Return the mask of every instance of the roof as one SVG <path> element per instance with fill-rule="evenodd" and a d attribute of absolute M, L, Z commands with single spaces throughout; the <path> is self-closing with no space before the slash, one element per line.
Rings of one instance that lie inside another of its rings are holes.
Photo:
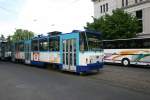
<path fill-rule="evenodd" d="M 102 33 L 101 32 L 97 32 L 92 30 L 87 30 L 83 31 L 79 30 L 74 30 L 71 32 L 80 33 L 84 33 L 82 32 L 93 34 L 97 35 L 101 35 Z"/>
<path fill-rule="evenodd" d="M 90 0 L 94 2 L 98 0 Z"/>
<path fill-rule="evenodd" d="M 63 33 L 59 31 L 52 31 L 54 32 L 49 32 L 46 34 L 51 35 L 59 35 Z"/>

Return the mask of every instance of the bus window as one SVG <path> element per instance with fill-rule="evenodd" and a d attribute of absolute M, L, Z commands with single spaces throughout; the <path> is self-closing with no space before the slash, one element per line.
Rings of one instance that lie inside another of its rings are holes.
<path fill-rule="evenodd" d="M 108 49 L 115 49 L 117 45 L 115 41 L 103 41 L 103 48 Z"/>
<path fill-rule="evenodd" d="M 49 45 L 50 51 L 59 51 L 59 37 L 52 37 L 53 38 L 50 38 L 49 43 L 50 47 Z"/>
<path fill-rule="evenodd" d="M 143 48 L 143 40 L 141 39 L 131 39 L 133 40 L 128 40 L 129 44 L 128 42 L 129 45 L 129 49 L 132 49 Z"/>
<path fill-rule="evenodd" d="M 116 44 L 116 48 L 123 49 L 128 49 L 129 48 L 129 44 L 131 44 L 126 40 L 120 40 L 116 41 L 117 43 Z"/>
<path fill-rule="evenodd" d="M 129 46 L 130 49 L 132 49 L 136 48 L 136 44 L 135 40 L 128 40 L 130 41 Z"/>
<path fill-rule="evenodd" d="M 143 44 L 143 39 L 136 39 L 135 42 L 136 46 L 134 47 L 139 48 L 143 48 L 144 47 Z"/>
<path fill-rule="evenodd" d="M 150 48 L 150 39 L 144 39 L 143 42 L 143 48 Z"/>
<path fill-rule="evenodd" d="M 103 49 L 108 49 L 107 41 L 103 41 Z"/>
<path fill-rule="evenodd" d="M 109 40 L 107 41 L 103 41 L 103 45 L 104 49 L 125 49 L 129 48 L 128 43 L 128 41 L 124 40 L 113 40 L 115 41 L 111 40 L 113 41 Z"/>
<path fill-rule="evenodd" d="M 113 49 L 117 48 L 118 44 L 117 45 L 117 41 L 113 41 L 110 48 Z"/>
<path fill-rule="evenodd" d="M 136 49 L 145 48 L 149 48 L 150 46 L 150 39 L 129 39 L 125 40 L 107 40 L 103 41 L 103 48 L 106 49 Z"/>
<path fill-rule="evenodd" d="M 38 51 L 39 50 L 38 45 L 38 40 L 32 40 L 32 51 Z"/>
<path fill-rule="evenodd" d="M 46 39 L 42 39 L 40 40 L 39 41 L 39 47 L 40 51 L 48 51 L 48 40 Z"/>

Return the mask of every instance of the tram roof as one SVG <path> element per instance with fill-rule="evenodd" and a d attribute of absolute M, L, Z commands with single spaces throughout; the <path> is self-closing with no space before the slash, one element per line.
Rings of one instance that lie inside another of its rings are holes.
<path fill-rule="evenodd" d="M 41 39 L 45 39 L 49 37 L 54 37 L 58 36 L 62 34 L 62 32 L 58 31 L 52 31 L 54 32 L 50 32 L 46 33 L 49 35 L 43 35 L 43 34 L 33 37 L 32 40 Z"/>
<path fill-rule="evenodd" d="M 54 36 L 62 34 L 62 32 L 58 31 L 54 31 L 46 33 L 50 36 Z"/>
<path fill-rule="evenodd" d="M 89 33 L 90 34 L 101 35 L 101 32 L 98 32 L 90 30 L 80 31 L 82 30 L 73 30 L 72 33 L 74 32 L 77 33 Z"/>

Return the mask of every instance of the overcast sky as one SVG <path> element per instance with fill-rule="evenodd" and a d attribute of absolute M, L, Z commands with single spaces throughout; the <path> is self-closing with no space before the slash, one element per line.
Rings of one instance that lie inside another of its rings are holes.
<path fill-rule="evenodd" d="M 91 0 L 0 0 L 0 34 L 4 34 L 5 36 L 12 35 L 15 30 L 15 29 L 19 28 L 23 29 L 27 29 L 36 33 L 37 34 L 45 34 L 50 31 L 54 31 L 55 30 L 65 32 L 71 32 L 69 31 L 76 29 L 81 30 L 85 29 L 82 27 L 86 25 L 86 22 L 92 22 L 92 20 L 91 16 L 93 16 L 93 2 L 92 4 Z"/>

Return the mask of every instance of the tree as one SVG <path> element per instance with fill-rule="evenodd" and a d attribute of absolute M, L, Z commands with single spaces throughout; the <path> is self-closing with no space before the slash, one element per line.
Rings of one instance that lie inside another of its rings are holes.
<path fill-rule="evenodd" d="M 102 38 L 105 39 L 112 39 L 127 38 L 131 38 L 136 37 L 137 34 L 139 29 L 140 28 L 139 23 L 136 17 L 120 9 L 118 9 L 111 12 L 114 14 L 110 15 L 106 14 L 106 15 L 102 17 L 97 19 L 95 18 L 93 18 L 94 22 L 92 23 L 87 23 L 87 27 L 86 25 L 85 29 L 92 30 L 100 32 L 102 32 Z"/>
<path fill-rule="evenodd" d="M 30 31 L 21 29 L 17 29 L 14 33 L 14 35 L 12 37 L 13 42 L 17 41 L 26 40 L 27 40 L 31 39 L 34 35 L 34 33 Z"/>

